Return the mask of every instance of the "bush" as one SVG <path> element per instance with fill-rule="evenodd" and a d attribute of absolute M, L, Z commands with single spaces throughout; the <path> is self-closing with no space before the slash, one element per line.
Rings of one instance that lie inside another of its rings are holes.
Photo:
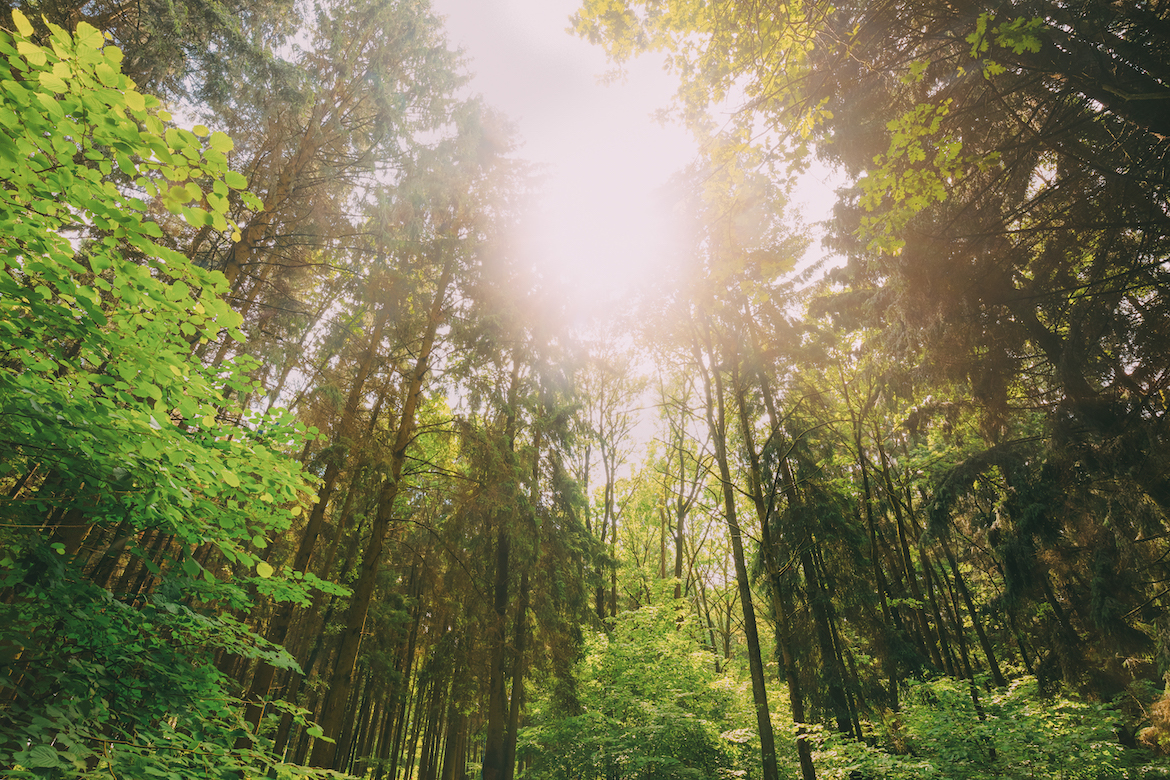
<path fill-rule="evenodd" d="M 523 775 L 526 780 L 576 780 L 581 778 L 616 777 L 641 780 L 700 780 L 725 776 L 734 770 L 743 732 L 731 723 L 733 682 L 715 672 L 712 655 L 700 648 L 692 626 L 673 609 L 653 606 L 625 613 L 614 620 L 610 633 L 596 632 L 587 638 L 584 656 L 575 667 L 577 702 L 566 704 L 542 695 L 533 705 L 532 725 L 520 730 L 518 754 L 529 764 Z"/>
<path fill-rule="evenodd" d="M 966 681 L 946 678 L 909 682 L 902 711 L 891 718 L 905 742 L 905 756 L 849 741 L 829 737 L 816 757 L 827 777 L 850 777 L 851 771 L 865 777 L 914 780 L 976 778 L 1058 778 L 1062 780 L 1102 780 L 1125 777 L 1124 748 L 1115 740 L 1114 725 L 1121 719 L 1109 704 L 1087 702 L 1068 694 L 1044 698 L 1039 692 L 1035 678 L 1025 676 L 999 691 L 981 693 L 982 719 L 976 710 Z"/>

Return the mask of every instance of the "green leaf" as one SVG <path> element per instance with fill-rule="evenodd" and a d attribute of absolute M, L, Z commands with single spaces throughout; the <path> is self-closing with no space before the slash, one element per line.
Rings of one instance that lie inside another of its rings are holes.
<path fill-rule="evenodd" d="M 61 77 L 48 73 L 43 73 L 36 77 L 41 83 L 42 88 L 52 90 L 58 94 L 67 90 L 66 84 Z"/>
<path fill-rule="evenodd" d="M 211 214 L 202 208 L 196 207 L 182 207 L 182 214 L 187 223 L 193 227 L 201 227 L 211 224 L 212 220 Z"/>
<path fill-rule="evenodd" d="M 47 746 L 40 745 L 33 748 L 29 753 L 29 766 L 36 768 L 56 768 L 63 764 L 57 751 Z"/>
<path fill-rule="evenodd" d="M 271 565 L 264 561 L 260 561 L 256 567 L 256 572 L 258 576 L 264 579 L 268 579 L 273 575 L 274 571 Z"/>
<path fill-rule="evenodd" d="M 74 40 L 79 49 L 97 50 L 101 48 L 104 41 L 102 33 L 93 26 L 86 22 L 79 22 L 74 33 Z"/>
<path fill-rule="evenodd" d="M 230 187 L 237 190 L 246 189 L 248 186 L 248 179 L 237 171 L 230 171 L 225 172 L 224 179 L 225 183 Z"/>
<path fill-rule="evenodd" d="M 44 49 L 24 40 L 17 43 L 17 51 L 31 64 L 35 66 L 40 66 L 45 64 L 47 60 L 47 55 Z"/>
<path fill-rule="evenodd" d="M 14 9 L 12 12 L 13 21 L 18 33 L 24 38 L 28 38 L 32 36 L 34 32 L 34 28 L 25 15 L 18 9 Z"/>
<path fill-rule="evenodd" d="M 176 302 L 186 301 L 189 297 L 190 291 L 188 285 L 182 281 L 178 281 L 169 287 L 166 292 L 167 299 Z"/>
<path fill-rule="evenodd" d="M 223 152 L 231 151 L 234 147 L 234 143 L 230 137 L 222 132 L 216 131 L 211 134 L 208 143 L 208 147 L 214 151 Z"/>
<path fill-rule="evenodd" d="M 116 87 L 119 83 L 120 78 L 117 70 L 109 64 L 102 63 L 97 65 L 94 72 L 99 82 L 108 87 Z M 126 95 L 128 99 L 130 94 L 137 94 L 128 92 Z M 128 105 L 130 100 L 127 100 Z"/>

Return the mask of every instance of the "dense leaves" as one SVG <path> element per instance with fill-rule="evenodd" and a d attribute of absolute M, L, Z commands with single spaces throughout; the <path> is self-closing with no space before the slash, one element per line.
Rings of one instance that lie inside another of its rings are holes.
<path fill-rule="evenodd" d="M 290 445 L 297 434 L 287 422 L 258 419 L 244 429 L 228 423 L 239 415 L 226 405 L 222 390 L 242 392 L 249 382 L 239 369 L 208 370 L 191 357 L 192 344 L 239 324 L 222 299 L 222 280 L 190 264 L 183 256 L 156 241 L 160 227 L 147 217 L 145 197 L 159 196 L 163 205 L 193 221 L 227 231 L 229 225 L 217 203 L 225 203 L 227 137 L 163 127 L 167 114 L 134 90 L 116 70 L 116 48 L 101 48 L 101 33 L 84 26 L 74 38 L 58 30 L 51 49 L 38 48 L 21 37 L 6 46 L 12 68 L 2 82 L 8 94 L 3 239 L 5 273 L 0 279 L 3 333 L 7 357 L 0 383 L 6 467 L 36 499 L 11 503 L 9 512 L 24 524 L 39 525 L 53 512 L 70 515 L 59 531 L 70 556 L 94 523 L 130 517 L 134 527 L 166 528 L 192 545 L 212 541 L 233 556 L 266 528 L 287 525 L 303 483 L 272 448 Z M 34 494 L 26 482 L 35 470 L 43 488 Z M 242 513 L 242 501 L 266 508 Z M 113 175 L 116 164 L 126 178 Z"/>
<path fill-rule="evenodd" d="M 241 587 L 254 570 L 263 580 L 272 569 L 254 555 L 254 540 L 287 527 L 307 489 L 298 467 L 280 453 L 302 436 L 286 418 L 241 418 L 224 393 L 245 391 L 250 382 L 237 365 L 206 369 L 192 354 L 193 345 L 239 323 L 223 300 L 223 276 L 209 274 L 157 240 L 162 231 L 148 215 L 147 197 L 197 225 L 230 231 L 225 215 L 228 138 L 165 126 L 169 116 L 118 72 L 119 52 L 86 24 L 74 36 L 55 28 L 47 48 L 29 42 L 30 24 L 14 12 L 15 34 L 0 34 L 0 48 L 6 56 L 3 190 L 0 213 L 5 274 L 0 275 L 0 308 L 6 355 L 0 377 L 0 429 L 6 478 L 3 637 L 7 678 L 3 763 L 71 775 L 148 772 L 195 777 L 208 771 L 272 763 L 263 753 L 229 755 L 240 717 L 222 675 L 210 665 L 210 654 L 216 646 L 293 665 L 282 649 L 268 646 L 237 620 L 206 607 L 218 601 L 241 608 L 249 602 Z M 143 530 L 172 539 L 171 554 L 143 564 L 163 580 L 153 595 L 128 604 L 82 578 L 83 566 L 100 573 L 107 557 L 93 541 L 112 534 L 117 554 Z M 243 579 L 232 584 L 201 563 L 214 547 Z"/>
<path fill-rule="evenodd" d="M 704 141 L 703 158 L 675 179 L 678 263 L 600 337 L 559 324 L 560 301 L 528 265 L 517 240 L 532 182 L 505 121 L 475 101 L 458 101 L 459 65 L 426 3 L 346 0 L 299 20 L 283 4 L 37 4 L 0 36 L 0 619 L 0 764 L 23 777 L 284 777 L 330 773 L 455 780 L 478 768 L 485 778 L 948 777 L 1117 777 L 1159 771 L 1149 751 L 1165 751 L 1167 523 L 1166 406 L 1165 12 L 1160 6 L 1032 3 L 959 9 L 939 2 L 800 4 L 587 1 L 575 24 L 619 59 L 661 48 L 681 79 L 678 108 Z M 808 237 L 785 213 L 795 170 L 814 152 L 848 178 L 828 233 L 837 268 L 802 267 Z M 232 131 L 179 127 L 151 90 L 188 102 L 181 111 Z M 744 103 L 715 133 L 712 109 L 730 98 Z M 654 403 L 662 416 L 646 450 L 642 412 Z"/>
<path fill-rule="evenodd" d="M 831 771 L 895 778 L 1019 778 L 1048 777 L 1101 779 L 1125 777 L 1131 768 L 1115 738 L 1111 721 L 1118 714 L 1105 704 L 1087 702 L 1065 695 L 1047 698 L 1038 695 L 1035 678 L 1022 678 L 983 701 L 984 713 L 980 718 L 966 692 L 952 680 L 917 681 L 908 687 L 904 711 L 891 722 L 891 735 L 898 741 L 883 751 L 864 744 L 833 739 L 823 744 L 817 758 Z"/>
<path fill-rule="evenodd" d="M 715 672 L 709 654 L 700 650 L 695 626 L 684 614 L 668 607 L 649 607 L 619 615 L 606 632 L 594 632 L 587 641 L 582 658 L 574 671 L 577 697 L 572 701 L 542 700 L 533 705 L 533 724 L 521 733 L 520 757 L 532 762 L 526 776 L 536 778 L 588 778 L 618 776 L 628 778 L 715 778 L 736 766 L 739 741 L 747 741 L 736 729 L 735 679 Z"/>

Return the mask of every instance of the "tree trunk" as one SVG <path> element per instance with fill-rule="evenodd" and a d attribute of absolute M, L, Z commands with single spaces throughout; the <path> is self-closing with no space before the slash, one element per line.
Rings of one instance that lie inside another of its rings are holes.
<path fill-rule="evenodd" d="M 881 463 L 881 469 L 884 486 L 895 516 L 895 521 L 902 566 L 911 595 L 918 604 L 927 604 L 920 587 L 912 558 L 903 516 L 902 505 L 899 494 L 892 482 L 888 458 L 879 438 L 875 440 Z M 923 609 L 919 608 L 914 610 L 924 643 L 937 669 L 944 669 L 946 665 Z"/>
<path fill-rule="evenodd" d="M 348 456 L 348 438 L 352 433 L 358 408 L 386 325 L 396 307 L 384 302 L 378 313 L 369 344 L 361 359 L 340 420 L 338 442 L 344 451 L 329 459 L 318 497 L 301 537 L 291 570 L 300 573 L 308 572 L 318 539 L 324 527 L 325 512 Z M 254 727 L 258 726 L 266 698 L 275 675 L 275 668 L 268 664 L 260 662 L 246 697 L 248 703 L 244 718 Z M 274 644 L 283 645 L 287 637 L 294 611 L 294 604 L 289 600 L 278 605 L 269 626 L 266 638 Z M 248 738 L 244 737 L 237 741 L 238 750 L 247 747 Z"/>
<path fill-rule="evenodd" d="M 506 774 L 504 765 L 506 757 L 505 735 L 506 719 L 505 710 L 506 702 L 504 666 L 505 662 L 505 620 L 508 601 L 507 587 L 509 572 L 510 539 L 502 523 L 498 535 L 494 601 L 495 623 L 492 647 L 487 730 L 482 774 L 483 780 L 503 780 Z"/>
<path fill-rule="evenodd" d="M 806 729 L 803 696 L 799 675 L 791 645 L 791 634 L 787 610 L 782 600 L 782 587 L 779 576 L 774 574 L 770 578 L 770 590 L 772 594 L 772 609 L 777 622 L 776 629 L 776 643 L 784 666 L 791 712 L 796 729 L 796 746 L 803 780 L 817 780 Z"/>
<path fill-rule="evenodd" d="M 416 414 L 437 331 L 444 318 L 443 311 L 448 288 L 454 272 L 454 259 L 448 259 L 444 265 L 430 309 L 425 333 L 418 350 L 415 366 L 410 376 L 390 461 L 390 472 L 384 481 L 380 493 L 368 548 L 364 552 L 358 579 L 355 584 L 336 666 L 325 694 L 326 703 L 320 722 L 325 735 L 337 735 L 345 716 L 345 702 L 353 682 L 353 673 L 363 629 L 379 571 L 385 539 L 394 517 L 394 503 L 399 491 L 408 448 L 414 436 Z M 332 763 L 335 745 L 324 740 L 316 740 L 310 764 L 317 767 L 326 767 Z"/>
<path fill-rule="evenodd" d="M 715 451 L 723 495 L 725 516 L 731 540 L 734 566 L 743 615 L 757 724 L 761 744 L 762 780 L 779 780 L 774 738 L 766 692 L 766 686 L 750 583 L 742 543 L 742 532 L 738 522 L 735 503 L 736 491 L 731 478 L 726 443 L 726 414 L 722 379 L 718 368 L 708 370 L 696 342 L 693 346 L 697 365 L 703 378 L 706 399 L 705 412 Z M 715 363 L 713 351 L 709 347 L 708 352 Z"/>
<path fill-rule="evenodd" d="M 524 695 L 525 652 L 527 639 L 526 618 L 528 608 L 529 588 L 528 573 L 526 569 L 521 575 L 519 601 L 514 633 L 515 652 L 512 675 L 512 686 L 506 736 L 506 754 L 504 764 L 504 780 L 513 780 L 515 775 L 515 761 L 520 711 Z"/>
<path fill-rule="evenodd" d="M 421 601 L 422 586 L 416 563 L 412 570 L 412 582 L 417 576 L 420 580 L 415 583 L 417 600 L 414 609 L 414 616 L 410 636 L 408 640 L 407 651 L 403 681 L 405 688 L 401 695 L 396 714 L 397 723 L 394 733 L 390 756 L 390 778 L 396 778 L 406 724 L 409 718 L 410 697 L 413 665 L 419 628 L 423 611 Z"/>
<path fill-rule="evenodd" d="M 1003 675 L 990 642 L 959 569 L 955 556 L 946 539 L 939 541 L 948 561 L 956 588 L 961 596 L 972 621 L 974 629 L 988 665 L 994 684 L 998 687 L 1005 687 L 1007 683 Z"/>
<path fill-rule="evenodd" d="M 853 729 L 841 674 L 833 647 L 831 628 L 829 624 L 827 608 L 828 595 L 824 590 L 811 553 L 816 541 L 811 539 L 809 544 L 800 544 L 800 556 L 809 602 L 814 618 L 815 632 L 827 680 L 830 701 L 841 733 L 851 734 Z M 764 496 L 759 458 L 754 442 L 754 435 L 747 405 L 745 389 L 736 369 L 732 376 L 742 435 L 749 463 L 749 488 L 761 527 L 767 556 L 773 555 L 776 541 L 770 537 L 771 515 L 774 510 L 774 499 Z"/>

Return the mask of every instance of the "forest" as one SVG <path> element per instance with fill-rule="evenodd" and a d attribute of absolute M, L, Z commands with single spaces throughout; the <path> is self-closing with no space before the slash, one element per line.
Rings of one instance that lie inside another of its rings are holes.
<path fill-rule="evenodd" d="M 0 634 L 0 770 L 9 778 L 492 780 L 1147 778 L 1170 776 L 1170 4 L 1160 0 L 977 0 L 583 0 L 566 31 L 602 49 L 616 68 L 645 55 L 662 61 L 679 87 L 668 114 L 700 140 L 700 156 L 665 185 L 680 227 L 671 267 L 587 323 L 567 315 L 569 291 L 535 269 L 515 238 L 541 191 L 509 119 L 467 92 L 467 67 L 427 0 L 4 0 L 0 5 Z M 792 215 L 793 188 L 814 162 L 841 181 L 822 243 Z"/>

